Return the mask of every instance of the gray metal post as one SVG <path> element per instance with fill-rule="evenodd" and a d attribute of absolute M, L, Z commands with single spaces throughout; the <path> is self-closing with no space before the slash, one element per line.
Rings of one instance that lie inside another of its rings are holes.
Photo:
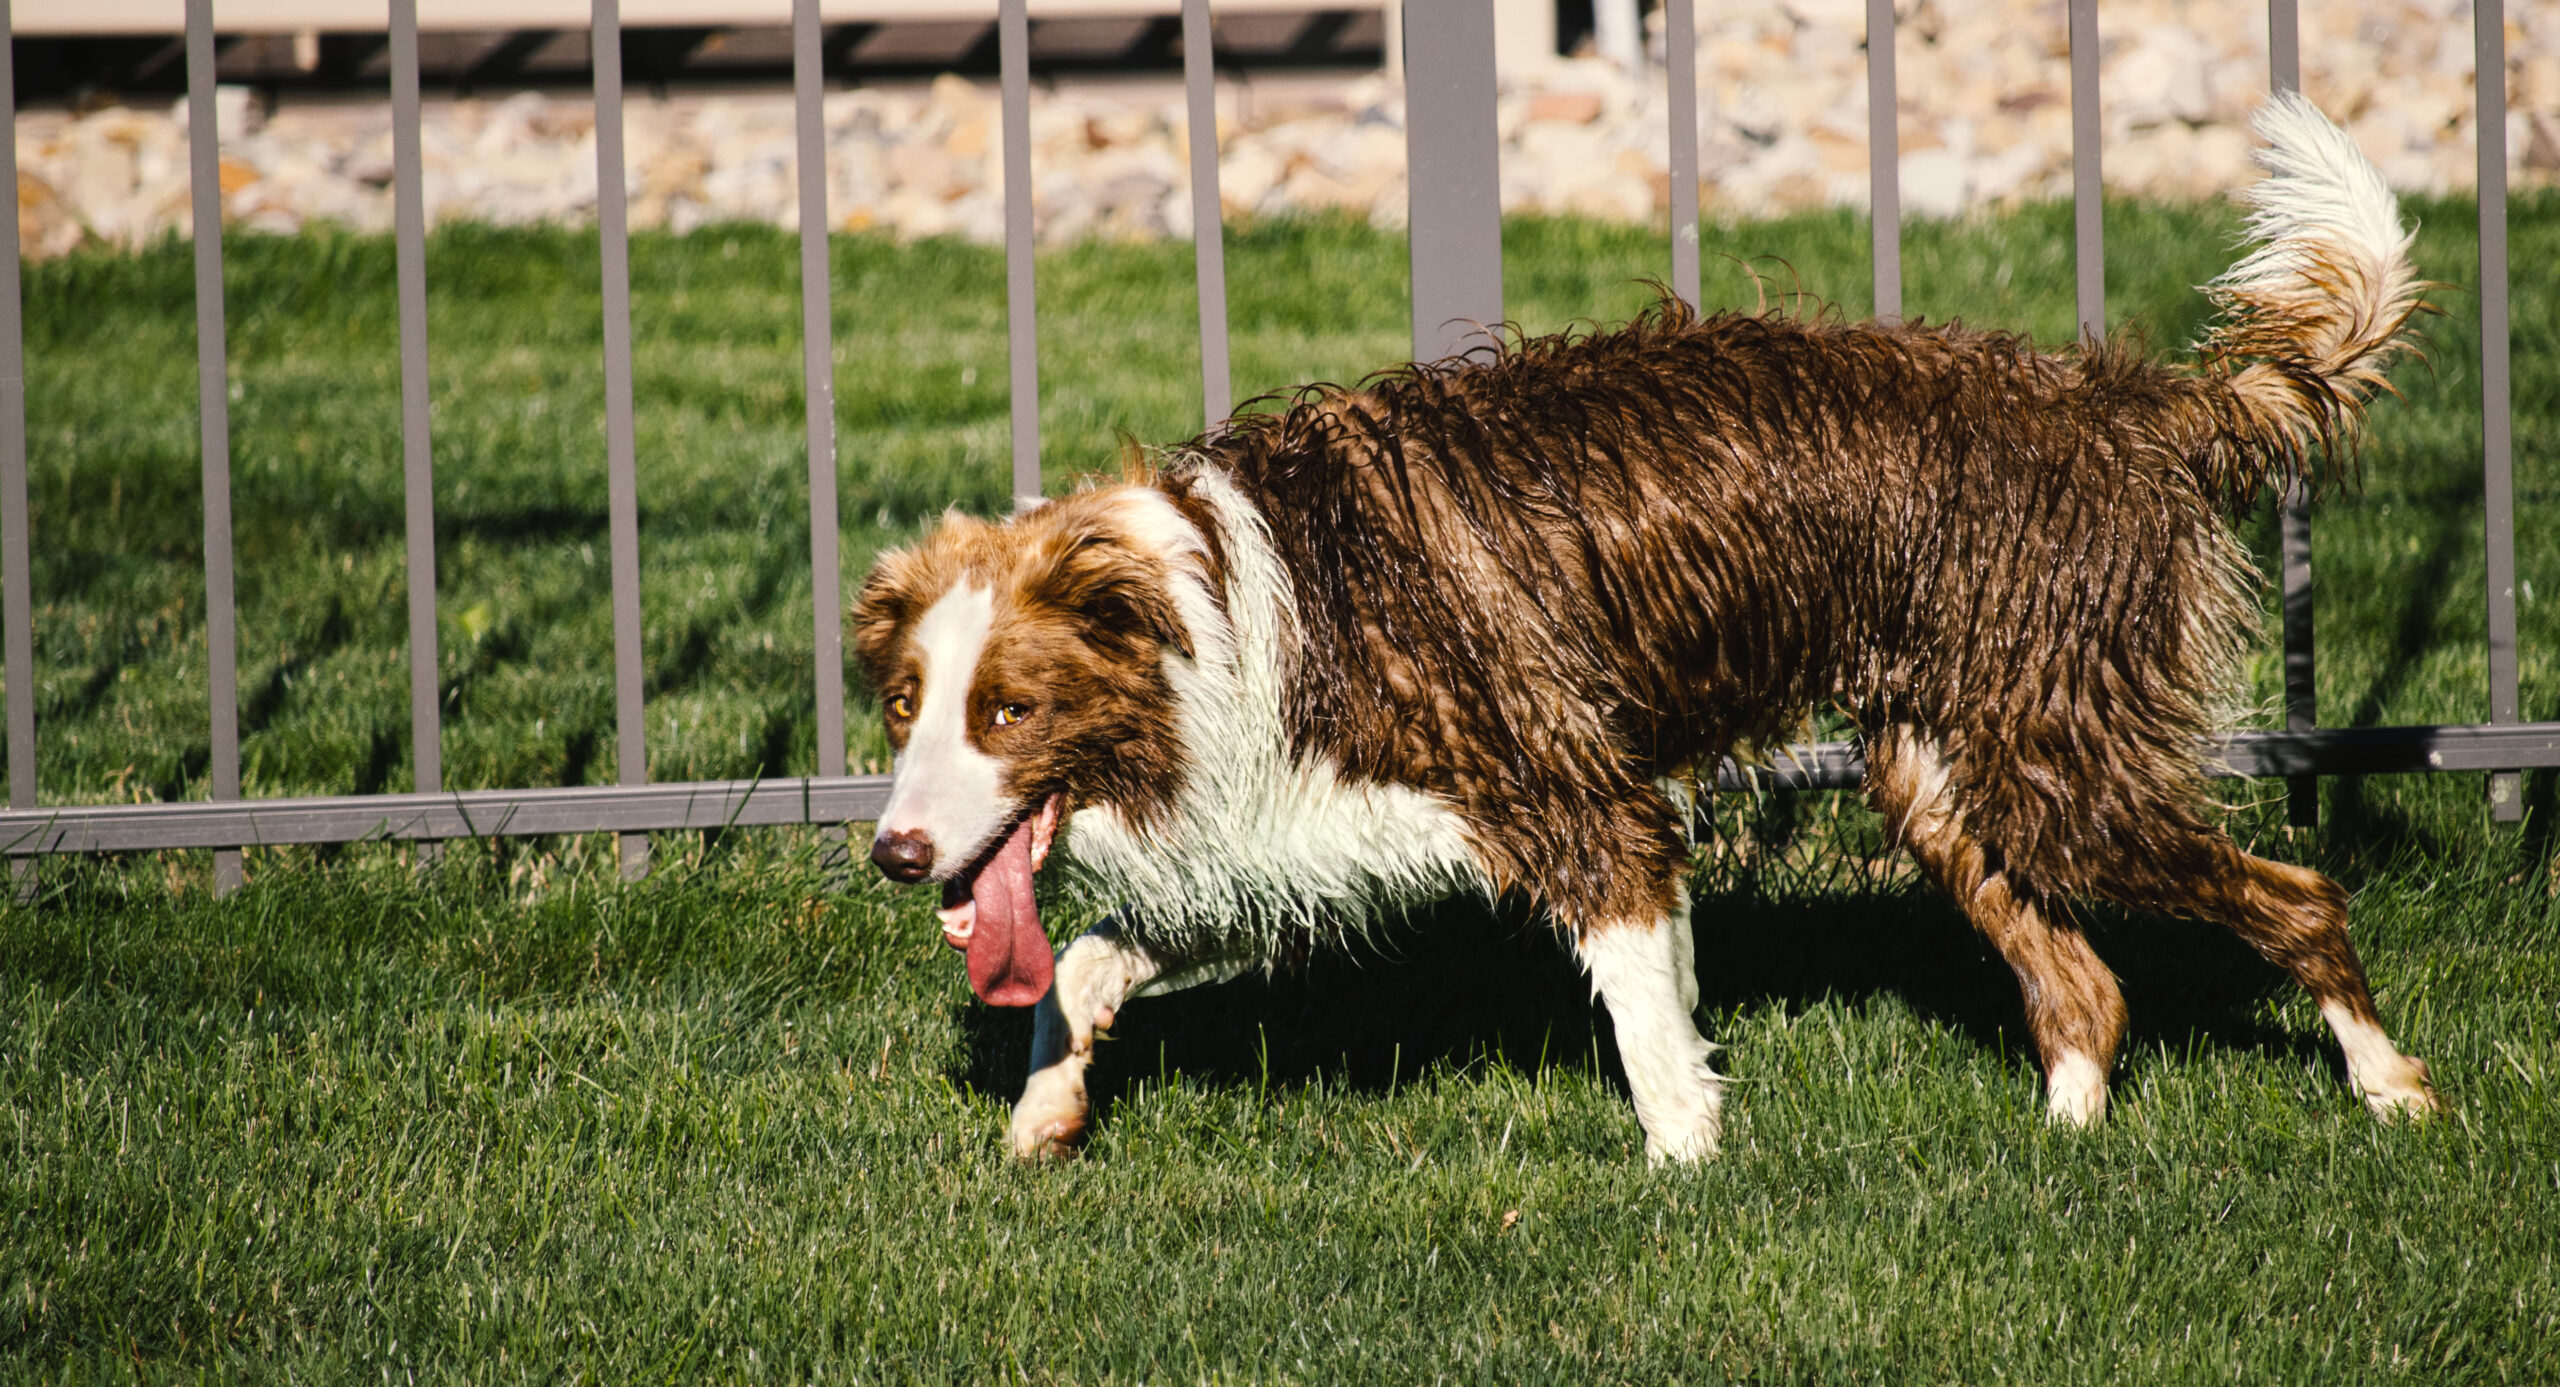
<path fill-rule="evenodd" d="M 2299 24 L 2297 0 L 2268 0 L 2270 69 L 2271 89 L 2277 93 L 2299 90 Z"/>
<path fill-rule="evenodd" d="M 833 382 L 831 290 L 823 102 L 823 54 L 818 0 L 793 0 L 793 51 L 804 350 L 803 359 L 814 631 L 816 769 L 821 777 L 843 776 L 846 766 L 840 531 Z M 841 859 L 846 835 L 841 824 L 822 829 L 828 859 Z"/>
<path fill-rule="evenodd" d="M 2495 726 L 2520 722 L 2514 523 L 2507 224 L 2507 153 L 2502 0 L 2475 0 L 2475 60 L 2486 567 L 2490 723 Z M 2495 820 L 2518 823 L 2523 815 L 2521 775 L 2512 769 L 2492 772 L 2487 786 Z"/>
<path fill-rule="evenodd" d="M 2095 0 L 2068 0 L 2073 145 L 2072 156 L 2075 213 L 2076 303 L 2079 336 L 2085 341 L 2103 340 L 2105 331 L 2099 73 L 2100 47 Z"/>
<path fill-rule="evenodd" d="M 1033 211 L 1028 126 L 1028 44 L 1026 0 L 999 0 L 998 17 L 1007 279 L 1009 379 L 1014 504 L 1017 512 L 1039 502 L 1042 490 L 1040 453 Z"/>
<path fill-rule="evenodd" d="M 1665 34 L 1668 100 L 1672 286 L 1675 293 L 1695 310 L 1701 303 L 1701 227 L 1694 0 L 1665 0 Z"/>
<path fill-rule="evenodd" d="M 2309 489 L 2298 481 L 2287 488 L 2280 502 L 2280 571 L 2283 667 L 2287 729 L 2302 733 L 2317 727 Z M 2299 26 L 2296 0 L 2269 0 L 2270 86 L 2275 94 L 2299 89 Z M 2315 826 L 2318 820 L 2318 777 L 2305 774 L 2287 779 L 2287 822 L 2298 827 Z"/>
<path fill-rule="evenodd" d="M 1205 426 L 1214 427 L 1232 411 L 1232 399 L 1219 174 L 1219 150 L 1215 103 L 1213 56 L 1214 36 L 1208 0 L 1182 0 L 1182 25 L 1200 339 Z"/>
<path fill-rule="evenodd" d="M 1867 63 L 1870 118 L 1871 247 L 1876 319 L 1897 322 L 1903 314 L 1898 163 L 1898 92 L 1895 45 L 1896 23 L 1892 0 L 1867 0 Z"/>
<path fill-rule="evenodd" d="M 186 0 L 186 47 L 198 349 L 200 425 L 203 488 L 210 749 L 210 797 L 217 801 L 240 799 L 227 361 L 214 35 L 210 0 Z M 237 846 L 215 850 L 214 884 L 217 895 L 229 895 L 245 880 Z"/>
<path fill-rule="evenodd" d="M 600 240 L 610 549 L 619 784 L 646 784 L 642 624 L 637 534 L 636 468 L 622 75 L 618 0 L 593 0 L 591 33 L 598 165 L 598 221 Z M 622 875 L 627 880 L 638 880 L 648 869 L 649 841 L 644 835 L 625 834 L 619 840 Z"/>
<path fill-rule="evenodd" d="M 416 0 L 390 0 L 389 37 L 393 115 L 395 241 L 402 403 L 411 714 L 414 788 L 420 794 L 442 790 L 433 474 L 430 425 L 430 389 L 425 272 L 420 93 Z M 422 844 L 420 862 L 433 860 L 434 846 Z"/>
<path fill-rule="evenodd" d="M 1405 0 L 1403 12 L 1407 112 L 1409 215 L 1414 358 L 1431 361 L 1457 353 L 1480 330 L 1503 320 L 1503 298 L 1493 7 L 1480 0 Z"/>
<path fill-rule="evenodd" d="M 24 350 L 21 290 L 21 251 L 18 218 L 0 215 L 0 621 L 5 621 L 5 654 L 0 659 L 6 682 L 6 744 L 9 761 L 8 804 L 14 811 L 34 808 L 38 794 L 34 709 L 30 535 L 25 417 Z M 16 188 L 14 72 L 10 0 L 0 0 L 0 186 Z M 9 858 L 14 896 L 22 904 L 32 900 L 38 882 L 33 857 Z"/>

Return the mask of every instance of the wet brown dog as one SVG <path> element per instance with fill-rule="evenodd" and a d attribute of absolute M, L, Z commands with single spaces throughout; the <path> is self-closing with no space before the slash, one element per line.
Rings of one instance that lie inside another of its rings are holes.
<path fill-rule="evenodd" d="M 1774 742 L 1818 705 L 1843 708 L 1863 730 L 1871 802 L 2018 973 L 2057 1119 L 2096 1121 L 2125 1015 L 2118 989 L 2063 907 L 2084 897 L 2221 921 L 2310 989 L 2342 1042 L 2354 1086 L 2381 1113 L 2433 1107 L 2426 1071 L 2384 1035 L 2346 929 L 2347 896 L 2322 875 L 2243 854 L 2214 823 L 2197 754 L 2255 623 L 2254 581 L 2225 518 L 2346 441 L 2421 301 L 2394 199 L 2344 135 L 2297 97 L 2262 117 L 2273 177 L 2250 192 L 2261 247 L 2210 288 L 2226 313 L 2190 368 L 2156 364 L 2114 345 L 2049 355 L 2010 335 L 1772 316 L 1694 317 L 1675 302 L 1618 331 L 1546 338 L 1300 396 L 1199 438 L 1142 481 L 1079 492 L 998 526 L 956 517 L 914 549 L 884 559 L 859 598 L 853 629 L 900 757 L 872 856 L 895 879 L 941 883 L 944 925 L 982 997 L 1040 1007 L 1033 1072 L 1011 1138 L 1024 1156 L 1071 1151 L 1087 1115 L 1082 1079 L 1093 1036 L 1130 997 L 1270 962 L 1402 905 L 1457 891 L 1525 895 L 1554 915 L 1610 1009 L 1650 1157 L 1691 1160 L 1716 1148 L 1722 1088 L 1696 1026 L 1681 783 L 1739 746 Z M 1066 856 L 1086 890 L 1133 907 L 1052 957 L 1030 887 L 1063 821 Z"/>

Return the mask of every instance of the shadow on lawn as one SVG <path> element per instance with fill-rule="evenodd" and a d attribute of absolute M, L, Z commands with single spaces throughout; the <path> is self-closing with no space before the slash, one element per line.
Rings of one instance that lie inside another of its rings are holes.
<path fill-rule="evenodd" d="M 1625 1079 L 1606 1018 L 1567 952 L 1529 911 L 1445 904 L 1371 946 L 1315 955 L 1299 969 L 1133 1002 L 1087 1077 L 1099 1120 L 1136 1084 L 1161 1072 L 1208 1084 L 1290 1087 L 1317 1082 L 1378 1094 L 1440 1066 L 1497 1063 L 1531 1076 L 1549 1068 L 1598 1072 L 1623 1091 Z M 1794 1013 L 1832 997 L 1856 1006 L 1884 996 L 1994 1052 L 2032 1055 L 2014 977 L 1945 898 L 1926 888 L 1771 900 L 1746 892 L 1702 895 L 1694 913 L 1701 988 L 1709 1038 L 1729 1038 L 1731 1014 L 1775 1007 Z M 2100 913 L 2089 924 L 2093 943 L 2122 980 L 2132 1017 L 2125 1049 L 2238 1048 L 2276 1056 L 2328 1055 L 2326 1041 L 2267 1025 L 2263 1002 L 2293 984 L 2218 925 Z M 958 1018 L 965 1054 L 954 1081 L 1009 1103 L 1020 1095 L 1028 1059 L 1030 1011 L 968 1005 Z M 1746 1047 L 1723 1056 L 1723 1067 L 1747 1077 L 1755 1060 Z"/>

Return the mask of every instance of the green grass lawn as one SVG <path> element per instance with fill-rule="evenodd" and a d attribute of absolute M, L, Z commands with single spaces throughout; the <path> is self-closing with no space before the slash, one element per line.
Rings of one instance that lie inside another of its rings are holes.
<path fill-rule="evenodd" d="M 2268 786 L 2231 783 L 2236 832 L 2345 880 L 2386 1017 L 2455 1104 L 2447 1121 L 2388 1130 L 2363 1115 L 2306 1000 L 2227 938 L 2196 925 L 2103 916 L 2092 925 L 2136 1016 L 2105 1129 L 2047 1130 L 2012 979 L 1948 904 L 1876 853 L 1876 825 L 1842 796 L 1725 802 L 1696 886 L 1708 1026 L 1737 1082 L 1727 1156 L 1703 1170 L 1645 1170 L 1603 1015 L 1535 920 L 1453 907 L 1352 957 L 1133 1006 L 1094 1076 L 1104 1114 L 1086 1162 L 1016 1170 L 998 1152 L 1028 1027 L 971 1001 L 918 896 L 832 875 L 801 832 L 671 839 L 648 882 L 618 883 L 606 843 L 570 838 L 463 847 L 423 880 L 397 848 L 252 853 L 247 891 L 213 901 L 202 853 L 44 867 L 41 903 L 0 912 L 0 1359 L 28 1379 L 799 1379 L 2545 1381 L 2560 1358 L 2560 881 L 2551 775 L 2537 774 L 2523 831 L 2488 826 L 2477 775 L 2333 781 L 2318 832 L 2278 828 Z M 593 784 L 614 778 L 593 237 L 463 228 L 430 245 L 447 784 Z M 388 241 L 316 234 L 229 247 L 245 781 L 256 796 L 408 788 L 395 330 Z M 49 803 L 202 796 L 206 753 L 191 292 L 184 246 L 34 266 L 27 278 L 42 790 Z M 735 227 L 634 245 L 651 775 L 667 779 L 812 770 L 811 646 L 794 247 L 775 232 Z M 2422 204 L 2421 268 L 2453 287 L 2364 457 L 2364 484 L 2317 519 L 2322 712 L 2336 724 L 2485 718 L 2471 208 Z M 844 239 L 833 252 L 846 579 L 949 505 L 992 511 L 1007 493 L 1001 257 L 981 248 Z M 1188 248 L 1083 245 L 1042 261 L 1044 437 L 1053 485 L 1199 424 Z M 1247 227 L 1229 248 L 1239 394 L 1391 364 L 1407 340 L 1402 239 L 1348 224 Z M 2548 194 L 2515 204 L 2518 496 L 2526 716 L 2560 716 L 2560 216 Z M 1907 308 L 2060 339 L 2071 318 L 2068 209 L 1910 228 Z M 1659 236 L 1574 222 L 1518 222 L 1506 231 L 1509 302 L 1530 329 L 1625 317 L 1667 267 Z M 2170 347 L 2191 339 L 2236 221 L 2223 209 L 2112 207 L 2111 311 Z M 1734 306 L 1797 288 L 1864 312 L 1864 226 L 1833 214 L 1711 229 L 1708 297 Z M 858 692 L 853 759 L 883 752 Z M 2262 705 L 2279 687 L 2271 651 L 2252 670 Z"/>

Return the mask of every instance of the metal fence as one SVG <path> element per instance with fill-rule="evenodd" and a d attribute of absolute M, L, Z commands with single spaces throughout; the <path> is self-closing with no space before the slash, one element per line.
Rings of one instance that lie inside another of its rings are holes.
<path fill-rule="evenodd" d="M 821 91 L 823 60 L 817 0 L 794 0 L 793 39 L 815 649 L 815 777 L 655 784 L 646 782 L 619 0 L 593 0 L 593 32 L 619 785 L 449 791 L 441 783 L 416 0 L 389 0 L 414 793 L 251 800 L 240 797 L 225 337 L 212 0 L 185 0 L 203 471 L 211 744 L 208 802 L 130 805 L 38 806 L 18 221 L 0 216 L 0 562 L 9 782 L 0 843 L 24 892 L 40 854 L 214 848 L 218 892 L 239 885 L 243 846 L 605 832 L 620 834 L 625 875 L 645 872 L 650 832 L 866 820 L 885 803 L 886 775 L 846 775 L 837 504 Z M 2477 121 L 2491 722 L 2486 725 L 2319 729 L 2313 704 L 2308 518 L 2298 496 L 2284 508 L 2283 596 L 2287 729 L 2229 734 L 2206 751 L 2218 774 L 2292 777 L 2295 820 L 2308 821 L 2317 774 L 2484 771 L 2497 818 L 2521 818 L 2520 768 L 2560 766 L 2560 724 L 2519 720 L 2507 322 L 2504 81 L 2479 83 Z M 1403 0 L 1414 357 L 1428 360 L 1462 349 L 1477 325 L 1503 319 L 1493 10 L 1481 0 Z M 1026 0 L 998 0 L 1014 494 L 1021 505 L 1040 495 Z M 1204 393 L 1208 423 L 1230 408 L 1209 0 L 1181 0 L 1190 145 Z M 2069 0 L 2078 320 L 2084 334 L 2104 332 L 2096 0 Z M 1665 0 L 1671 164 L 1670 285 L 1693 304 L 1700 295 L 1694 0 Z M 1902 310 L 1893 43 L 1868 45 L 1875 311 L 1896 318 Z M 1864 772 L 1854 744 L 1800 746 L 1755 780 L 1791 788 L 1851 788 Z M 2272 88 L 2298 84 L 2296 0 L 2269 0 Z M 8 0 L 0 3 L 0 188 L 16 184 Z M 2502 0 L 2475 3 L 2477 72 L 2504 74 Z M 1892 0 L 1866 0 L 1870 36 L 1893 33 Z M 1728 763 L 1719 783 L 1739 789 L 1756 776 Z"/>

